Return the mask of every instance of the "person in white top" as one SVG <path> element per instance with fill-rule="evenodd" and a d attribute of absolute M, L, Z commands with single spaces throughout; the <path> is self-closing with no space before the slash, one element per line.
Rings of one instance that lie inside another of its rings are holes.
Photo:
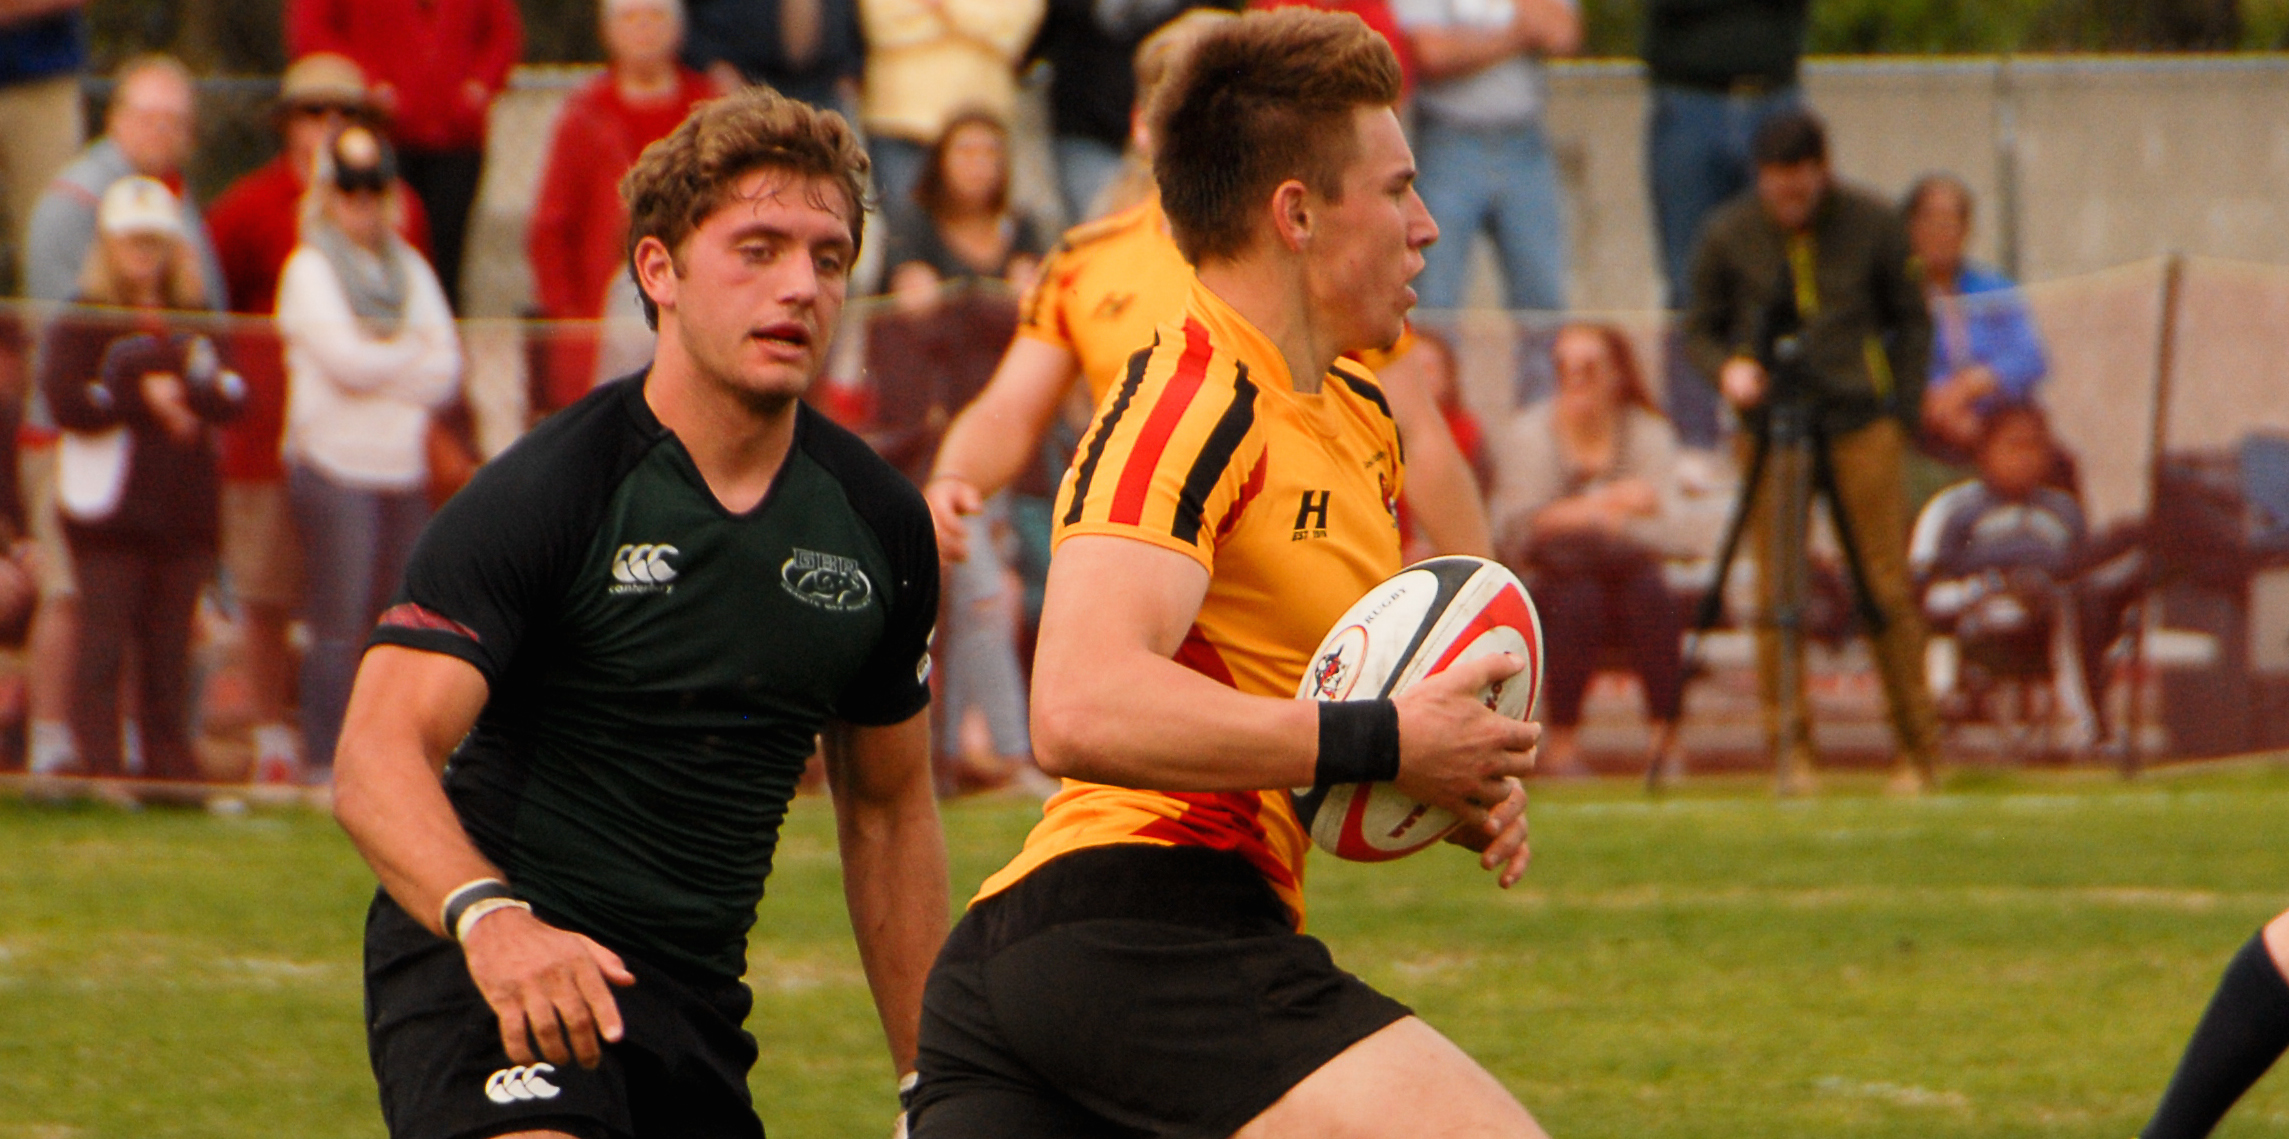
<path fill-rule="evenodd" d="M 276 311 L 288 378 L 287 423 L 282 446 L 295 522 L 301 535 L 309 579 L 306 616 L 311 636 L 301 670 L 301 711 L 304 752 L 311 782 L 325 782 L 360 651 L 428 516 L 426 448 L 431 411 L 456 394 L 463 360 L 449 308 L 433 268 L 390 225 L 397 195 L 395 161 L 387 143 L 364 126 L 350 126 L 331 140 L 304 204 L 301 242 L 282 269 Z"/>

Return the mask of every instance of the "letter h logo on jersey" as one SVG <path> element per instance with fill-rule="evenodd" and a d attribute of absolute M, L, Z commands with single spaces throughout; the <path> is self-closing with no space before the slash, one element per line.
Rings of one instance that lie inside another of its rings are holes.
<path fill-rule="evenodd" d="M 1301 493 L 1301 500 L 1295 520 L 1291 542 L 1328 537 L 1327 522 L 1331 490 L 1306 490 Z"/>

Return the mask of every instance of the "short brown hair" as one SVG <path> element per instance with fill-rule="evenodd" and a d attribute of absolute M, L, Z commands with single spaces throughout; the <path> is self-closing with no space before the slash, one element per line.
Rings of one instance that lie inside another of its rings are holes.
<path fill-rule="evenodd" d="M 730 199 L 739 178 L 764 168 L 835 181 L 847 200 L 855 254 L 860 237 L 870 160 L 843 116 L 784 96 L 764 87 L 752 87 L 698 105 L 672 133 L 646 147 L 618 187 L 631 219 L 627 243 L 629 273 L 635 276 L 634 251 L 643 238 L 657 238 L 674 253 L 701 223 Z M 648 322 L 656 327 L 658 310 L 637 282 Z"/>
<path fill-rule="evenodd" d="M 1210 31 L 1199 40 L 1167 95 L 1154 168 L 1173 236 L 1188 262 L 1238 255 L 1250 244 L 1255 214 L 1268 195 L 1284 180 L 1298 179 L 1324 198 L 1340 198 L 1342 174 L 1355 155 L 1352 115 L 1355 108 L 1394 105 L 1401 92 L 1399 64 L 1391 46 L 1355 15 L 1298 8 L 1251 12 Z"/>

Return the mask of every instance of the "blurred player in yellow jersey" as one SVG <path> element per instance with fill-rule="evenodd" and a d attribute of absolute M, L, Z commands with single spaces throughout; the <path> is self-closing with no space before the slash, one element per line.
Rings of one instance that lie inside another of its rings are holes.
<path fill-rule="evenodd" d="M 1034 682 L 1036 758 L 1065 783 L 1013 862 L 986 882 L 939 957 L 926 988 L 911 1121 L 916 1139 L 1437 1136 L 1532 1139 L 1542 1132 L 1499 1082 L 1407 1009 L 1334 965 L 1324 944 L 1302 933 L 1305 837 L 1288 790 L 1312 784 L 1385 780 L 1466 820 L 1455 838 L 1507 887 L 1525 870 L 1524 791 L 1538 729 L 1486 710 L 1476 693 L 1524 664 L 1507 654 L 1456 667 L 1388 700 L 1318 703 L 1292 697 L 1311 652 L 1336 617 L 1400 565 L 1395 501 L 1409 478 L 1392 409 L 1374 378 L 1343 356 L 1396 342 L 1436 226 L 1413 187 L 1414 162 L 1394 113 L 1400 70 L 1389 46 L 1356 17 L 1296 8 L 1250 14 L 1207 31 L 1171 87 L 1155 169 L 1174 240 L 1196 272 L 1183 303 L 1106 394 L 1061 489 Z"/>
<path fill-rule="evenodd" d="M 1148 191 L 1144 201 L 1066 232 L 1021 305 L 1019 330 L 987 387 L 949 426 L 924 493 L 936 523 L 942 556 L 953 562 L 966 559 L 968 537 L 964 519 L 1038 460 L 1039 444 L 1077 378 L 1086 382 L 1093 405 L 1118 383 L 1133 354 L 1150 344 L 1154 327 L 1181 312 L 1194 274 L 1171 239 L 1157 192 Z M 1424 386 L 1393 375 L 1386 385 L 1413 474 L 1410 500 L 1432 545 L 1438 552 L 1492 555 L 1483 506 L 1472 474 Z M 1195 40 L 1235 16 L 1201 9 L 1181 17 L 1145 40 L 1136 53 L 1137 105 L 1131 142 L 1143 155 L 1152 153 L 1151 108 Z M 1378 352 L 1359 357 L 1378 370 L 1389 357 Z"/>

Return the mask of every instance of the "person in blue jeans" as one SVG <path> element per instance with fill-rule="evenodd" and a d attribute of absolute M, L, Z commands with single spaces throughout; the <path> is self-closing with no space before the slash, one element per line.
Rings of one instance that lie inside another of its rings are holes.
<path fill-rule="evenodd" d="M 1577 51 L 1582 27 L 1574 0 L 1392 0 L 1392 11 L 1415 52 L 1423 81 L 1416 92 L 1418 189 L 1445 238 L 1425 251 L 1425 268 L 1415 283 L 1422 308 L 1456 309 L 1463 301 L 1473 240 L 1481 231 L 1493 238 L 1510 308 L 1549 311 L 1564 309 L 1569 256 L 1564 200 L 1543 122 L 1546 87 L 1539 58 Z"/>
<path fill-rule="evenodd" d="M 1754 183 L 1751 142 L 1769 119 L 1804 105 L 1798 78 L 1808 19 L 1809 0 L 1646 0 L 1641 47 L 1650 82 L 1646 166 L 1660 260 L 1666 283 L 1665 304 L 1674 313 L 1690 309 L 1691 260 L 1706 216 Z M 1720 429 L 1715 385 L 1697 374 L 1674 337 L 1665 363 L 1667 410 L 1683 444 L 1706 449 L 1717 444 Z"/>

